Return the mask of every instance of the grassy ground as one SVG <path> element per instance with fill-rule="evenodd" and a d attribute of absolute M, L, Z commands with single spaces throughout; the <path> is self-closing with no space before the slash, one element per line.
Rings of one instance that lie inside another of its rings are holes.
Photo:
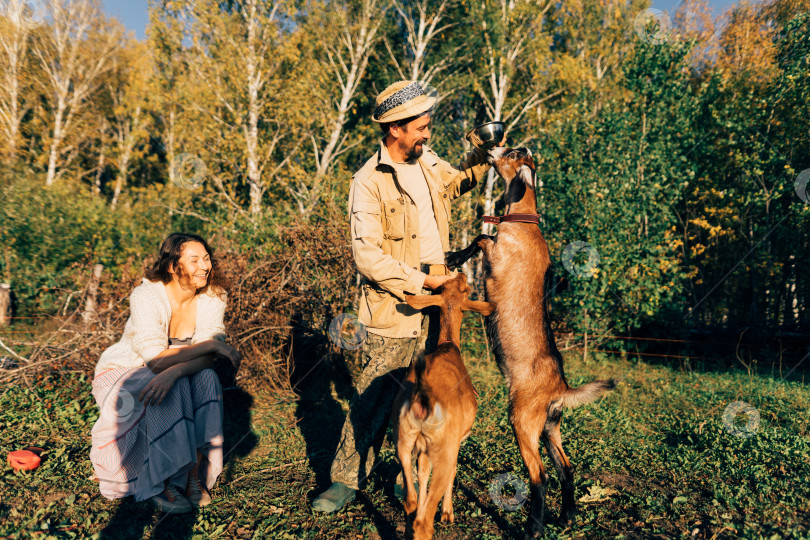
<path fill-rule="evenodd" d="M 592 359 L 584 364 L 580 355 L 566 357 L 569 382 L 573 385 L 608 376 L 624 377 L 616 391 L 598 403 L 564 413 L 562 429 L 566 449 L 576 468 L 577 524 L 567 529 L 554 524 L 560 500 L 559 483 L 551 472 L 547 538 L 810 538 L 810 390 L 801 382 L 786 382 L 770 374 L 752 375 L 734 370 L 694 371 L 615 359 Z M 0 538 L 398 538 L 404 532 L 404 514 L 392 491 L 398 463 L 388 442 L 368 486 L 342 514 L 316 517 L 310 511 L 311 500 L 328 485 L 328 469 L 346 409 L 344 381 L 323 381 L 321 392 L 308 392 L 302 400 L 281 399 L 269 394 L 226 391 L 227 465 L 214 491 L 214 504 L 191 516 L 161 517 L 147 504 L 126 500 L 111 502 L 99 496 L 88 457 L 89 433 L 97 414 L 87 379 L 78 374 L 44 378 L 4 389 L 1 397 L 0 453 L 32 445 L 45 448 L 43 465 L 34 472 L 14 472 L 6 465 L 0 478 Z M 510 473 L 522 481 L 527 477 L 507 421 L 504 383 L 481 347 L 472 346 L 465 358 L 480 396 L 478 416 L 472 433 L 462 447 L 454 497 L 456 524 L 436 526 L 436 538 L 518 538 L 527 515 L 515 491 L 516 481 L 498 490 Z M 748 403 L 760 413 L 757 427 L 741 414 L 735 420 L 739 436 L 730 433 L 722 419 L 725 408 L 735 400 Z M 494 485 L 496 496 L 516 509 L 497 507 L 490 492 Z"/>

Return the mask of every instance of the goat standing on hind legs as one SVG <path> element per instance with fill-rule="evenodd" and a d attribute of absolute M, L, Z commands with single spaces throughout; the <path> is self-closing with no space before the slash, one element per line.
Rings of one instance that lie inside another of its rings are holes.
<path fill-rule="evenodd" d="M 476 394 L 460 354 L 460 330 L 464 311 L 470 310 L 486 315 L 492 313 L 492 305 L 467 299 L 470 290 L 462 273 L 445 282 L 439 295 L 406 296 L 407 303 L 418 310 L 434 305 L 441 309 L 439 343 L 435 352 L 426 355 L 422 353 L 411 366 L 393 406 L 392 419 L 398 456 L 402 465 L 406 495 L 404 505 L 408 523 L 407 532 L 409 537 L 419 540 L 432 538 L 434 517 L 439 499 L 443 497 L 441 521 L 453 522 L 452 490 L 460 444 L 469 435 L 477 408 Z M 418 499 L 413 486 L 412 469 L 412 456 L 415 452 L 417 458 L 419 489 Z M 426 486 L 432 469 L 429 492 Z"/>
<path fill-rule="evenodd" d="M 458 267 L 479 251 L 484 251 L 484 272 L 486 299 L 495 306 L 495 314 L 487 318 L 487 333 L 499 366 L 508 383 L 510 420 L 522 458 L 528 470 L 530 479 L 530 507 L 526 538 L 538 537 L 542 532 L 545 509 L 545 497 L 548 478 L 542 464 L 538 446 L 541 438 L 558 473 L 562 487 L 561 522 L 567 523 L 573 520 L 575 509 L 572 466 L 563 449 L 560 432 L 560 422 L 563 406 L 572 407 L 591 402 L 615 387 L 615 380 L 594 381 L 575 389 L 569 387 L 565 378 L 562 357 L 557 348 L 551 328 L 547 292 L 550 282 L 550 258 L 547 244 L 539 228 L 534 187 L 535 166 L 529 150 L 498 147 L 488 151 L 488 159 L 505 183 L 506 216 L 484 219 L 500 224 L 497 236 L 480 235 L 464 250 L 447 254 L 447 266 Z"/>

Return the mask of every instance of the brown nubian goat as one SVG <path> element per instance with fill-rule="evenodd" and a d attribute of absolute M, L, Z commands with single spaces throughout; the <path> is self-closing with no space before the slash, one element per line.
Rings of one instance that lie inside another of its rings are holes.
<path fill-rule="evenodd" d="M 444 283 L 437 295 L 406 296 L 406 300 L 413 308 L 422 309 L 432 305 L 440 308 L 440 325 L 439 344 L 435 352 L 426 355 L 422 353 L 412 365 L 393 406 L 392 418 L 398 456 L 402 466 L 406 493 L 404 505 L 408 522 L 407 535 L 417 540 L 433 538 L 433 523 L 439 500 L 443 497 L 441 521 L 453 522 L 452 490 L 460 444 L 469 435 L 477 408 L 475 392 L 460 354 L 460 330 L 464 311 L 470 310 L 489 315 L 492 310 L 489 303 L 468 300 L 470 290 L 463 273 Z M 417 457 L 419 489 L 418 500 L 413 485 L 412 454 Z M 429 489 L 427 485 L 432 470 Z"/>
<path fill-rule="evenodd" d="M 563 406 L 572 407 L 593 401 L 615 386 L 614 380 L 595 381 L 577 388 L 569 388 L 564 373 L 562 357 L 557 348 L 551 328 L 547 295 L 550 279 L 550 258 L 547 244 L 538 226 L 534 184 L 535 166 L 529 150 L 497 147 L 489 151 L 488 160 L 505 182 L 506 216 L 501 218 L 497 236 L 479 235 L 467 249 L 447 255 L 447 266 L 457 267 L 479 251 L 484 251 L 484 272 L 486 299 L 494 305 L 495 313 L 487 319 L 487 333 L 499 366 L 509 386 L 510 421 L 524 462 L 530 476 L 530 509 L 526 532 L 526 538 L 538 537 L 543 531 L 547 477 L 542 464 L 538 444 L 541 438 L 558 473 L 562 487 L 561 521 L 565 523 L 573 520 L 575 509 L 572 466 L 563 449 L 560 432 L 560 422 Z"/>

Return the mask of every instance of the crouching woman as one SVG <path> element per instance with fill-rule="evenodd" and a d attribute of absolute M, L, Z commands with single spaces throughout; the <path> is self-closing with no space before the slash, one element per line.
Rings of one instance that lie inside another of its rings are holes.
<path fill-rule="evenodd" d="M 151 499 L 159 509 L 171 513 L 188 512 L 211 501 L 209 492 L 223 468 L 223 411 L 221 386 L 211 366 L 218 355 L 238 368 L 242 356 L 225 342 L 224 318 L 226 291 L 211 249 L 201 237 L 190 234 L 174 233 L 163 242 L 157 260 L 146 272 L 142 284 L 135 288 L 130 297 L 130 313 L 121 340 L 104 351 L 97 364 L 92 389 L 101 413 L 93 428 L 90 457 L 97 475 L 101 494 L 110 499 L 134 495 L 136 501 Z"/>

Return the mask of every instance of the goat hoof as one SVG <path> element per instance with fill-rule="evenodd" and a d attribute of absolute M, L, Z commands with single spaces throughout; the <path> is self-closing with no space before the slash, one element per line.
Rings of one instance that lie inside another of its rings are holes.
<path fill-rule="evenodd" d="M 448 252 L 445 256 L 445 260 L 446 264 L 449 269 L 455 269 L 461 266 L 465 261 L 461 260 L 461 257 L 455 252 Z"/>
<path fill-rule="evenodd" d="M 454 514 L 451 512 L 443 512 L 440 521 L 442 522 L 446 522 L 451 524 L 454 523 Z"/>

